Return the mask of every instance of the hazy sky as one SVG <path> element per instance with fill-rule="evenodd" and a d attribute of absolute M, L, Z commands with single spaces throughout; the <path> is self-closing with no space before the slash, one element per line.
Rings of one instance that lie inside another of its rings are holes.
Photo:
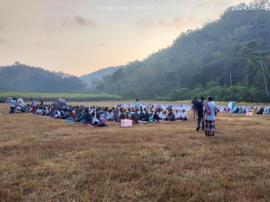
<path fill-rule="evenodd" d="M 144 58 L 158 50 L 169 46 L 180 33 L 189 29 L 197 28 L 208 22 L 218 18 L 227 7 L 244 2 L 251 2 L 248 0 L 0 0 L 0 66 L 12 64 L 16 61 L 26 64 L 42 67 L 54 71 L 61 71 L 76 75 L 86 74 L 102 68 L 124 64 L 137 59 L 140 60 Z"/>

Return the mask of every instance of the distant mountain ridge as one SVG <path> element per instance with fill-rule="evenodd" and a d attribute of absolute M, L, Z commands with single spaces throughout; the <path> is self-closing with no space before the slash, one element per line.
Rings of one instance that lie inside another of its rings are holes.
<path fill-rule="evenodd" d="M 66 93 L 77 92 L 81 92 L 86 91 L 86 84 L 76 77 L 66 74 L 59 72 L 51 72 L 37 67 L 33 67 L 16 62 L 16 63 L 10 66 L 4 66 L 0 67 L 0 91 L 5 92 L 51 92 L 49 93 L 58 92 Z"/>
<path fill-rule="evenodd" d="M 80 92 L 92 90 L 96 82 L 100 82 L 104 77 L 112 75 L 113 73 L 121 68 L 121 66 L 117 67 L 110 67 L 103 69 L 97 71 L 89 74 L 78 77 L 62 72 L 52 72 L 39 67 L 34 67 L 16 62 L 14 64 L 7 66 L 0 66 L 0 91 L 7 92 L 7 91 L 26 92 Z"/>

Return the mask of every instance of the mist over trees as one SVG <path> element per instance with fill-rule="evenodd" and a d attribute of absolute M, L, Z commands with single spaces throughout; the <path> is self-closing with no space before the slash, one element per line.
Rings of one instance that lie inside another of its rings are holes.
<path fill-rule="evenodd" d="M 269 101 L 270 69 L 270 12 L 266 10 L 232 10 L 230 7 L 217 21 L 207 24 L 201 29 L 186 32 L 182 34 L 175 40 L 173 45 L 152 55 L 144 61 L 138 61 L 131 63 L 120 69 L 111 75 L 104 77 L 103 81 L 97 82 L 96 87 L 99 91 L 117 94 L 127 98 L 137 98 L 151 99 L 155 98 L 182 99 L 189 99 L 195 95 L 212 95 L 221 100 Z"/>
<path fill-rule="evenodd" d="M 40 68 L 32 67 L 16 62 L 14 65 L 8 66 L 0 67 L 0 92 L 7 92 L 9 91 L 14 92 L 44 92 L 57 93 L 61 92 L 61 93 L 84 92 L 86 89 L 86 84 L 84 83 L 78 78 L 74 76 L 69 76 L 64 74 L 51 72 Z"/>
<path fill-rule="evenodd" d="M 102 69 L 92 73 L 85 75 L 81 76 L 80 79 L 86 83 L 89 90 L 94 91 L 95 91 L 95 84 L 101 80 L 102 80 L 102 78 L 106 76 L 111 75 L 121 67 L 107 67 L 109 68 Z"/>

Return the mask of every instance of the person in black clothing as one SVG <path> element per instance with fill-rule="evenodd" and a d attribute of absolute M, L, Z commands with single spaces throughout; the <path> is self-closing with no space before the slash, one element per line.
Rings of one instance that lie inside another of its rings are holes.
<path fill-rule="evenodd" d="M 203 110 L 204 106 L 204 96 L 203 98 L 202 96 L 200 101 L 196 103 L 197 117 L 197 126 L 196 130 L 199 131 L 201 127 L 203 131 L 204 129 L 204 108 Z"/>
<path fill-rule="evenodd" d="M 119 116 L 120 120 L 126 119 L 126 113 L 125 109 L 121 108 L 120 111 L 120 118 Z"/>
<path fill-rule="evenodd" d="M 197 106 L 199 102 L 197 98 L 198 97 L 194 97 L 192 101 L 192 108 L 194 119 L 195 122 L 197 115 Z"/>
<path fill-rule="evenodd" d="M 147 122 L 149 122 L 150 116 L 149 112 L 147 111 L 149 110 L 145 110 L 144 117 L 143 115 L 142 121 Z"/>
<path fill-rule="evenodd" d="M 139 120 L 140 120 L 140 116 L 137 109 L 135 109 L 131 115 L 131 121 L 132 119 L 134 123 L 138 124 Z"/>
<path fill-rule="evenodd" d="M 154 114 L 153 115 L 153 121 L 155 122 L 159 122 L 160 120 L 159 114 L 159 110 L 155 110 Z"/>
<path fill-rule="evenodd" d="M 169 111 L 165 119 L 165 121 L 175 121 L 175 116 L 172 109 L 169 109 Z"/>
<path fill-rule="evenodd" d="M 91 124 L 92 122 L 92 117 L 90 113 L 89 114 L 89 109 L 87 108 L 86 107 L 83 118 L 83 123 L 87 124 Z"/>
<path fill-rule="evenodd" d="M 140 121 L 144 121 L 144 117 L 145 115 L 142 108 L 140 110 L 139 119 Z"/>
<path fill-rule="evenodd" d="M 256 114 L 258 115 L 262 115 L 264 112 L 264 108 L 261 107 Z"/>

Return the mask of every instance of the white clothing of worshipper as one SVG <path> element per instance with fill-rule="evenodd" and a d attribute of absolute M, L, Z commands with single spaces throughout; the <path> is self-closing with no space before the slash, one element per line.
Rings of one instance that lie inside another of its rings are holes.
<path fill-rule="evenodd" d="M 107 118 L 107 122 L 109 120 L 113 120 L 113 116 L 114 116 L 113 112 L 108 112 L 107 115 L 106 120 Z"/>
<path fill-rule="evenodd" d="M 22 98 L 18 98 L 17 103 L 16 112 L 22 112 L 23 109 L 25 105 L 24 104 L 24 100 Z"/>
<path fill-rule="evenodd" d="M 177 108 L 175 114 L 175 119 L 179 120 L 181 117 L 181 110 L 180 112 Z"/>
<path fill-rule="evenodd" d="M 161 111 L 159 114 L 160 119 L 165 120 L 165 119 L 167 115 L 166 111 Z"/>
<path fill-rule="evenodd" d="M 23 107 L 24 107 L 24 102 L 23 98 L 18 98 L 18 102 L 17 100 L 18 104 L 18 106 Z"/>
<path fill-rule="evenodd" d="M 187 111 L 183 109 L 180 115 L 180 119 L 183 120 L 188 120 L 188 116 Z"/>
<path fill-rule="evenodd" d="M 36 114 L 42 115 L 43 113 L 42 109 L 38 108 L 40 109 L 37 109 Z"/>

